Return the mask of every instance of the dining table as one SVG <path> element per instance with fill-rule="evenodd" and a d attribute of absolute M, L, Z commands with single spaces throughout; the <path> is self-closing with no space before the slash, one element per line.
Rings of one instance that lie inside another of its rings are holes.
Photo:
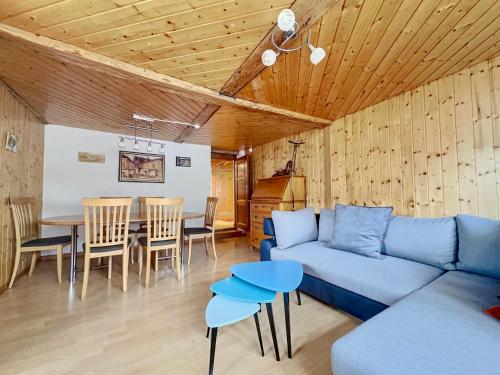
<path fill-rule="evenodd" d="M 71 283 L 74 284 L 76 280 L 76 273 L 78 272 L 77 263 L 77 251 L 78 227 L 84 225 L 85 219 L 83 214 L 76 214 L 74 215 L 69 215 L 49 217 L 43 218 L 39 220 L 39 224 L 44 225 L 66 227 L 71 227 L 71 240 L 72 238 L 70 257 L 70 273 L 69 278 Z M 198 219 L 204 217 L 206 213 L 185 211 L 184 210 L 181 222 L 181 233 L 184 233 L 185 223 L 186 220 Z M 131 212 L 129 222 L 131 224 L 135 223 L 136 224 L 143 223 L 147 221 L 145 213 Z M 184 240 L 182 240 L 181 243 L 180 253 L 181 257 L 181 266 L 183 262 Z"/>

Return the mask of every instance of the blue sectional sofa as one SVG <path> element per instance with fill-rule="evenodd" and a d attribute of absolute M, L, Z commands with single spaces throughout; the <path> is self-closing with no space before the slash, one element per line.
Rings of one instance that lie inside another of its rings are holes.
<path fill-rule="evenodd" d="M 272 219 L 264 219 L 264 233 L 273 237 L 261 242 L 261 260 L 294 259 L 303 264 L 305 274 L 300 290 L 316 298 L 357 316 L 365 322 L 332 345 L 332 370 L 335 375 L 413 375 L 438 374 L 469 375 L 476 374 L 487 375 L 500 374 L 500 322 L 482 311 L 499 303 L 500 283 L 500 222 L 461 215 L 456 218 L 424 219 L 393 217 L 390 221 L 384 239 L 381 259 L 371 258 L 354 253 L 331 248 L 323 241 L 312 241 L 281 250 L 277 247 Z"/>

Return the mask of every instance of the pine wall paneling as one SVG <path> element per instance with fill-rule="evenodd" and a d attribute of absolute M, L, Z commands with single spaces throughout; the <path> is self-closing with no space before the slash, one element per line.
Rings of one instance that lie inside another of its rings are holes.
<path fill-rule="evenodd" d="M 35 211 L 40 216 L 42 200 L 43 165 L 44 128 L 40 121 L 29 109 L 10 93 L 8 89 L 0 83 L 0 230 L 0 292 L 4 289 L 10 278 L 12 269 L 15 245 L 15 238 L 12 217 L 9 205 L 9 198 L 17 196 L 32 196 L 36 198 L 37 203 Z M 19 139 L 17 153 L 6 151 L 5 146 L 7 132 L 15 134 Z M 23 271 L 29 266 L 28 257 L 23 255 L 19 273 Z"/>
<path fill-rule="evenodd" d="M 292 146 L 286 141 L 300 137 L 307 142 L 300 147 L 297 161 L 298 173 L 306 175 L 308 205 L 317 209 L 337 203 L 377 206 L 393 205 L 395 214 L 423 217 L 447 216 L 464 213 L 500 219 L 500 56 L 403 93 L 334 121 L 330 128 L 308 131 L 254 148 L 252 157 L 254 180 L 271 176 L 275 169 L 283 168 L 292 155 Z"/>

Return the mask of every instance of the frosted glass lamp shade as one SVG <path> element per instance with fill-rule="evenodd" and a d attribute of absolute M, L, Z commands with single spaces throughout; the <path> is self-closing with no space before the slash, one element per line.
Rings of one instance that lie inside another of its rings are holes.
<path fill-rule="evenodd" d="M 286 32 L 293 30 L 295 23 L 295 16 L 293 11 L 289 9 L 284 9 L 279 13 L 278 18 L 278 26 L 281 31 Z"/>
<path fill-rule="evenodd" d="M 265 50 L 262 55 L 262 63 L 266 66 L 271 66 L 276 62 L 277 56 L 276 52 L 270 49 L 266 50 Z"/>
<path fill-rule="evenodd" d="M 309 45 L 310 51 L 311 49 L 310 59 L 311 63 L 315 65 L 316 65 L 322 61 L 325 58 L 326 54 L 323 48 L 315 48 L 311 45 Z"/>

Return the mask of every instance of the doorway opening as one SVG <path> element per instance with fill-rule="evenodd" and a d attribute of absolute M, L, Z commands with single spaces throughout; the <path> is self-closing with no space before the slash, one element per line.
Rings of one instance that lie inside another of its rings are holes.
<path fill-rule="evenodd" d="M 212 151 L 212 156 L 211 161 L 212 173 L 211 194 L 219 199 L 215 220 L 215 228 L 220 236 L 235 236 L 246 235 L 249 231 L 249 200 L 251 196 L 249 155 L 239 156 L 237 154 L 217 151 Z"/>
<path fill-rule="evenodd" d="M 235 197 L 234 160 L 212 158 L 211 164 L 212 162 L 212 181 L 211 194 L 219 199 L 215 219 L 215 229 L 218 230 L 235 228 Z"/>

